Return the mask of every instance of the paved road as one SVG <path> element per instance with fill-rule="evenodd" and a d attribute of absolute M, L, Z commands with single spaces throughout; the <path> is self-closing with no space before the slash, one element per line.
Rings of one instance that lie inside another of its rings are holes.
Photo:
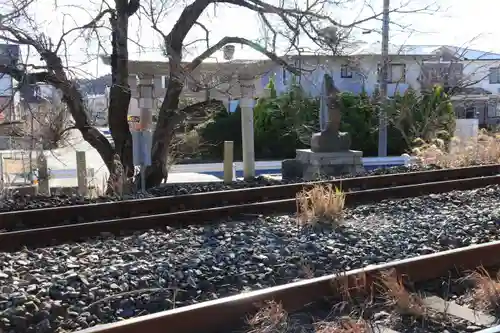
<path fill-rule="evenodd" d="M 76 151 L 82 151 L 86 152 L 86 159 L 87 169 L 92 168 L 94 171 L 94 177 L 89 180 L 89 184 L 101 189 L 106 184 L 106 180 L 109 174 L 102 159 L 95 149 L 90 146 L 82 137 L 79 131 L 72 129 L 66 147 L 51 151 L 46 151 L 48 167 L 55 176 L 50 181 L 51 187 L 73 187 L 77 186 L 77 181 L 73 171 L 76 170 Z M 168 183 L 193 182 L 207 182 L 222 181 L 216 176 L 191 172 L 170 173 Z M 106 127 L 102 131 L 110 141 L 111 137 Z M 9 153 L 4 152 L 5 156 L 9 156 Z"/>

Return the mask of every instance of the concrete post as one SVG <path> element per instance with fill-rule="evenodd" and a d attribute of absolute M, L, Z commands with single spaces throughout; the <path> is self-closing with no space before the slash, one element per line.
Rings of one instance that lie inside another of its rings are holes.
<path fill-rule="evenodd" d="M 88 194 L 87 178 L 86 159 L 86 153 L 83 151 L 77 151 L 76 153 L 76 157 L 77 179 L 77 190 L 79 195 L 82 196 L 87 196 Z"/>
<path fill-rule="evenodd" d="M 138 89 L 139 97 L 140 119 L 140 125 L 141 130 L 151 130 L 152 122 L 153 96 L 153 90 L 154 84 L 153 79 L 153 75 L 140 74 Z"/>
<path fill-rule="evenodd" d="M 129 74 L 128 81 L 129 86 L 131 91 L 131 95 L 133 99 L 134 98 L 137 96 L 137 76 L 134 74 Z"/>
<path fill-rule="evenodd" d="M 5 184 L 4 179 L 4 157 L 2 152 L 0 152 L 0 188 L 2 188 L 3 189 Z M 33 178 L 33 175 L 32 176 Z"/>
<path fill-rule="evenodd" d="M 240 101 L 242 129 L 242 144 L 243 166 L 243 173 L 244 179 L 250 179 L 255 177 L 255 167 L 254 144 L 254 133 L 253 110 L 254 102 L 253 98 L 254 88 L 253 77 L 250 78 L 240 77 L 241 96 Z"/>
<path fill-rule="evenodd" d="M 40 152 L 38 158 L 37 157 L 38 177 L 38 193 L 44 195 L 50 195 L 49 175 L 48 170 L 47 161 L 43 153 L 44 152 Z"/>
<path fill-rule="evenodd" d="M 154 95 L 154 88 L 153 75 L 147 74 L 141 74 L 139 77 L 139 83 L 138 87 L 139 97 L 140 119 L 141 153 L 141 190 L 145 192 L 146 174 L 146 167 L 151 164 L 150 155 L 152 136 L 152 123 Z"/>
<path fill-rule="evenodd" d="M 228 184 L 232 182 L 233 180 L 233 162 L 234 142 L 232 141 L 225 141 L 224 144 L 224 154 L 223 167 L 224 175 L 223 173 L 224 183 Z"/>

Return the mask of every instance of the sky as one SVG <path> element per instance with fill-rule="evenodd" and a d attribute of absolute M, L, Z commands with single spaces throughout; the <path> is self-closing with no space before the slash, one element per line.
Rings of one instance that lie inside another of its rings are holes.
<path fill-rule="evenodd" d="M 466 46 L 490 52 L 500 52 L 500 30 L 497 23 L 500 10 L 500 0 L 476 0 L 472 1 L 458 0 L 391 0 L 391 9 L 400 6 L 402 2 L 409 3 L 407 10 L 431 5 L 432 10 L 424 14 L 406 14 L 390 15 L 395 24 L 391 25 L 390 40 L 391 44 L 445 45 Z M 86 7 L 76 7 L 83 2 L 75 0 L 39 0 L 29 8 L 30 15 L 35 19 L 38 31 L 46 34 L 56 43 L 60 37 L 62 31 L 88 22 L 97 11 L 100 4 L 98 0 L 85 1 Z M 234 36 L 245 37 L 254 41 L 263 35 L 260 22 L 254 13 L 246 9 L 224 5 L 218 5 L 207 10 L 200 21 L 210 30 L 210 40 L 212 44 L 225 36 Z M 78 68 L 74 75 L 83 76 L 99 76 L 110 73 L 110 68 L 97 58 L 97 54 L 103 54 L 104 50 L 98 47 L 94 37 L 86 38 L 74 33 L 65 39 L 68 47 L 64 57 L 72 68 Z M 130 59 L 139 60 L 161 61 L 165 59 L 161 51 L 161 41 L 159 35 L 151 29 L 151 24 L 142 13 L 131 18 L 129 34 L 131 41 L 129 45 Z M 345 24 L 372 14 L 363 1 L 351 0 L 346 5 L 329 9 L 331 16 Z M 172 27 L 187 2 L 180 0 L 141 0 L 146 7 L 153 2 L 156 8 L 161 1 L 167 2 L 168 11 L 161 19 L 161 27 L 166 33 Z M 234 59 L 259 59 L 263 56 L 250 48 L 237 46 Z M 361 41 L 372 42 L 381 41 L 380 33 L 362 34 L 355 30 L 355 34 Z M 186 59 L 192 58 L 204 50 L 205 41 L 190 48 L 185 55 Z M 204 31 L 196 26 L 190 33 L 186 41 L 204 38 Z M 381 21 L 373 20 L 363 25 L 364 28 L 381 30 Z M 377 12 L 381 10 L 383 0 L 366 0 Z M 103 31 L 103 38 L 109 53 L 109 36 Z M 209 61 L 221 61 L 223 53 L 219 52 Z M 31 56 L 29 62 L 38 64 L 38 57 Z M 403 29 L 399 26 L 404 25 L 408 27 Z"/>

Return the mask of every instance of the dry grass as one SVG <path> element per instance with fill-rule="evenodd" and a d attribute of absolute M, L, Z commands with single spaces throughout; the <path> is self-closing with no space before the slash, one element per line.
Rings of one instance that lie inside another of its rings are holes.
<path fill-rule="evenodd" d="M 367 321 L 361 319 L 357 320 L 354 320 L 350 318 L 346 318 L 337 322 L 321 322 L 316 324 L 315 333 L 370 333 L 374 332 L 374 331 Z"/>
<path fill-rule="evenodd" d="M 342 219 L 346 196 L 342 190 L 329 184 L 325 186 L 315 186 L 309 190 L 304 190 L 297 194 L 296 199 L 298 221 L 302 224 L 311 224 L 313 225 L 319 222 L 326 222 L 334 224 L 338 224 Z"/>
<path fill-rule="evenodd" d="M 472 292 L 474 307 L 481 310 L 487 310 L 498 313 L 500 312 L 500 277 L 499 272 L 496 277 L 491 277 L 485 268 L 480 268 L 465 278 L 474 284 L 474 288 Z"/>
<path fill-rule="evenodd" d="M 273 301 L 269 301 L 252 317 L 246 320 L 249 327 L 248 333 L 284 333 L 288 331 L 288 315 L 281 305 Z M 343 317 L 338 320 L 330 321 L 321 321 L 314 324 L 314 329 L 315 333 L 372 333 L 374 331 L 367 321 L 360 319 L 356 320 L 349 317 Z"/>
<path fill-rule="evenodd" d="M 463 142 L 459 139 L 455 137 L 450 140 L 449 147 L 445 147 L 444 140 L 436 139 L 429 143 L 426 143 L 421 140 L 415 142 L 418 147 L 413 149 L 413 155 L 419 158 L 420 163 L 424 165 L 434 164 L 444 168 L 453 168 L 484 164 L 493 164 L 500 163 L 500 134 L 490 133 L 484 130 L 480 130 L 478 137 Z"/>
<path fill-rule="evenodd" d="M 394 270 L 389 271 L 381 274 L 379 283 L 381 295 L 385 298 L 390 306 L 394 307 L 397 312 L 403 315 L 409 315 L 416 318 L 421 318 L 427 315 L 427 309 L 422 299 L 417 295 L 408 292 Z"/>
<path fill-rule="evenodd" d="M 247 324 L 249 325 L 250 329 L 247 333 L 271 333 L 286 332 L 287 322 L 288 316 L 287 312 L 283 309 L 282 305 L 277 303 L 273 301 L 269 301 L 265 303 L 255 315 L 247 320 Z"/>

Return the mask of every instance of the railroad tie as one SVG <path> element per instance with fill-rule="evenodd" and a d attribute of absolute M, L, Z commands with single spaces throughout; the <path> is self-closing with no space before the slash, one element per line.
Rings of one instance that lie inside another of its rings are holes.
<path fill-rule="evenodd" d="M 432 310 L 462 319 L 479 326 L 490 327 L 497 322 L 496 318 L 487 314 L 460 305 L 452 301 L 446 301 L 438 296 L 428 295 L 423 298 L 423 304 Z M 374 329 L 374 333 L 399 333 L 399 332 L 382 325 L 378 325 L 372 329 Z"/>
<path fill-rule="evenodd" d="M 464 306 L 462 306 L 452 301 L 446 301 L 440 297 L 434 296 L 428 296 L 423 299 L 425 305 L 430 308 L 439 312 L 448 314 L 461 319 L 466 320 L 476 325 L 481 326 L 490 327 L 496 323 L 496 318 L 490 315 L 484 313 L 480 311 L 474 310 Z"/>

